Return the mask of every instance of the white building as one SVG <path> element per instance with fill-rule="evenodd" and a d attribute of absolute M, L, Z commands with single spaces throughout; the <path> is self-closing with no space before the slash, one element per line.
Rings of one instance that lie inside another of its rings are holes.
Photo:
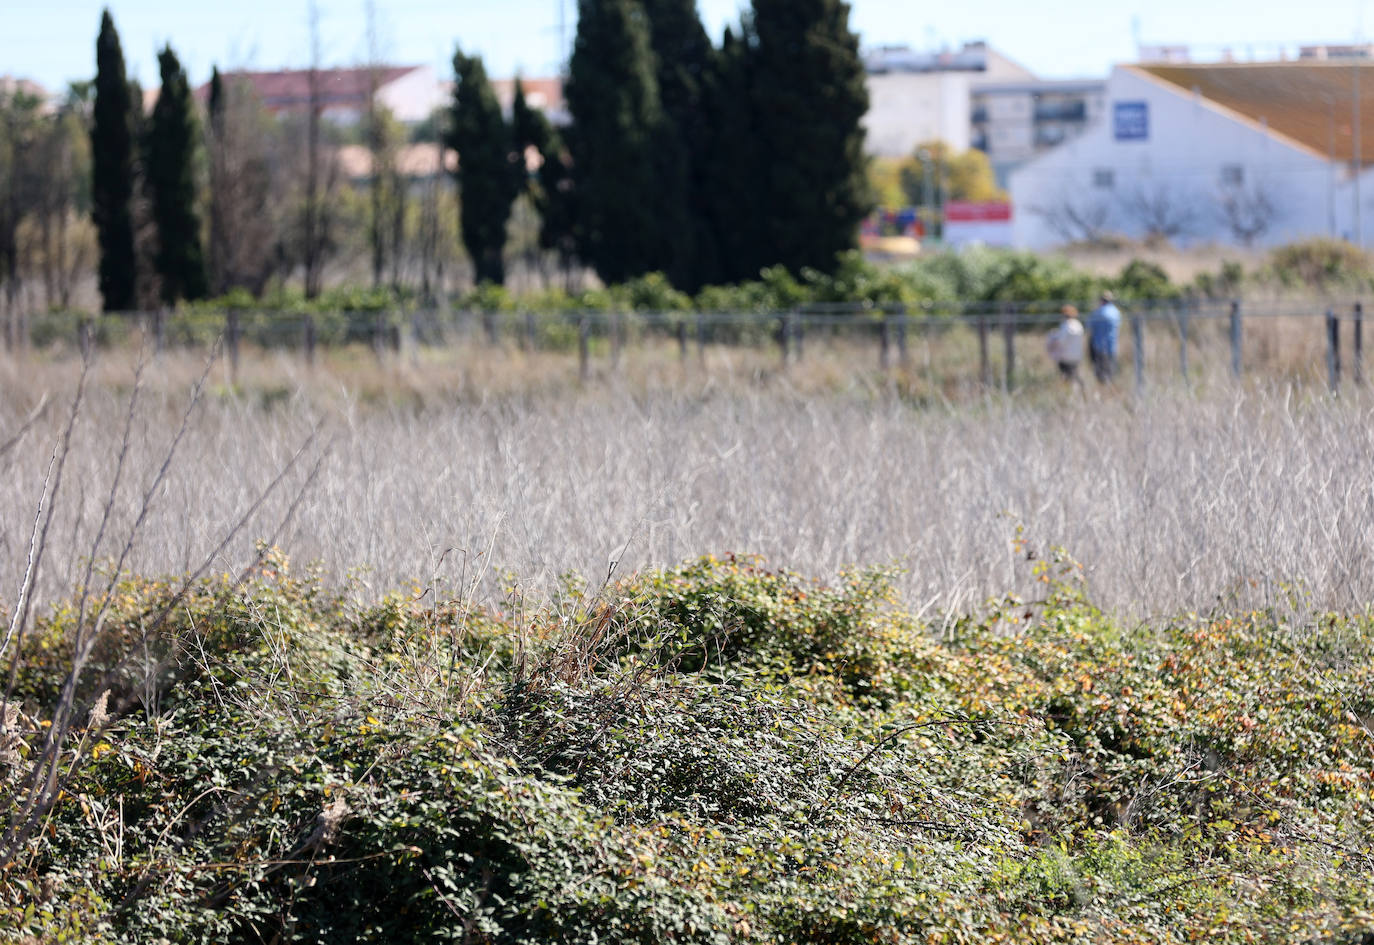
<path fill-rule="evenodd" d="M 1034 157 L 1073 139 L 1101 120 L 1105 107 L 1106 79 L 1056 80 L 1031 79 L 1008 82 L 981 82 L 973 87 L 971 105 L 972 146 L 987 155 L 999 185 L 1005 187 L 1012 171 Z"/>
<path fill-rule="evenodd" d="M 1370 243 L 1374 230 L 1374 116 L 1374 64 L 1307 60 L 1269 63 L 1162 63 L 1116 67 L 1108 80 L 1103 118 L 1079 137 L 1023 165 L 1010 175 L 1014 240 L 1019 247 L 1040 248 L 1109 234 L 1167 238 L 1181 245 L 1215 242 L 1267 246 L 1315 236 L 1340 237 Z M 1364 127 L 1358 160 L 1354 162 L 1356 126 Z"/>
<path fill-rule="evenodd" d="M 867 153 L 881 157 L 907 157 L 923 142 L 942 140 L 959 153 L 971 147 L 971 101 L 973 87 L 984 82 L 1026 80 L 1034 78 L 1028 70 L 978 41 L 955 51 L 924 53 L 905 47 L 883 47 L 864 55 L 870 106 L 864 120 Z"/>

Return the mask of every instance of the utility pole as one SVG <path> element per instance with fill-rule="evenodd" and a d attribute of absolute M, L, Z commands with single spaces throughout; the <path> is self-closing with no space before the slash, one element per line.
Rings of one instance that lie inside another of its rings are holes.
<path fill-rule="evenodd" d="M 567 39 L 567 23 L 566 0 L 556 0 L 558 8 L 557 15 L 559 46 L 558 70 L 561 75 L 566 73 L 570 54 Z"/>
<path fill-rule="evenodd" d="M 1352 61 L 1353 88 L 1352 103 L 1352 159 L 1355 243 L 1360 249 L 1364 247 L 1360 185 L 1362 166 L 1361 120 L 1361 83 L 1359 57 L 1355 57 Z"/>

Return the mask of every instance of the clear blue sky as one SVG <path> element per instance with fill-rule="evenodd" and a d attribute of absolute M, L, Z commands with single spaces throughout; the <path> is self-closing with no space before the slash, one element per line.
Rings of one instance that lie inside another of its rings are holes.
<path fill-rule="evenodd" d="M 1145 43 L 1188 43 L 1214 46 L 1348 40 L 1374 31 L 1374 21 L 1364 22 L 1369 0 L 1129 0 L 1060 0 L 1052 5 L 1021 0 L 934 0 L 852 0 L 852 22 L 865 45 L 903 43 L 924 47 L 982 38 L 1039 74 L 1054 77 L 1105 74 L 1112 63 L 1133 58 L 1135 23 Z M 131 72 L 147 86 L 157 83 L 155 49 L 170 40 L 197 83 L 207 77 L 211 66 L 273 68 L 302 65 L 308 60 L 307 0 L 109 0 Z M 431 64 L 447 72 L 455 42 L 486 57 L 491 75 L 550 73 L 559 61 L 559 0 L 375 0 L 384 57 L 394 62 Z M 32 78 L 53 89 L 93 72 L 94 42 L 103 3 L 92 0 L 0 0 L 0 72 Z M 366 54 L 364 0 L 318 0 L 325 58 L 331 65 L 361 62 Z M 698 0 L 702 16 L 714 38 L 736 16 L 742 0 Z M 570 37 L 575 26 L 577 0 L 561 0 Z"/>

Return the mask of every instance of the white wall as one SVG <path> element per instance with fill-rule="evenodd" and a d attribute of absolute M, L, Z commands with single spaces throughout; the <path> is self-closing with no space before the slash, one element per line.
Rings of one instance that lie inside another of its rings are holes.
<path fill-rule="evenodd" d="M 867 132 L 866 149 L 869 154 L 885 157 L 908 157 L 920 143 L 935 140 L 945 141 L 956 151 L 966 151 L 970 145 L 970 79 L 973 73 L 945 72 L 897 72 L 870 74 L 867 79 L 870 107 L 863 122 Z"/>
<path fill-rule="evenodd" d="M 391 111 L 397 120 L 406 123 L 417 123 L 427 119 L 434 109 L 448 103 L 445 92 L 431 67 L 425 66 L 413 70 L 378 89 L 378 97 Z"/>
<path fill-rule="evenodd" d="M 1306 237 L 1331 235 L 1333 202 L 1335 236 L 1351 233 L 1350 187 L 1322 156 L 1268 132 L 1267 128 L 1130 67 L 1117 67 L 1109 78 L 1103 118 L 1081 136 L 1023 165 L 1010 176 L 1015 245 L 1026 248 L 1046 248 L 1074 238 L 1075 220 L 1087 222 L 1105 232 L 1140 237 L 1147 233 L 1146 217 L 1186 222 L 1186 231 L 1172 238 L 1180 245 L 1241 242 L 1227 218 L 1224 201 L 1269 221 L 1268 229 L 1254 238 L 1254 245 L 1275 245 Z M 1122 140 L 1114 122 L 1117 103 L 1143 103 L 1148 125 L 1144 140 Z M 1365 210 L 1365 234 L 1374 234 L 1374 214 Z M 1362 184 L 1365 196 L 1374 204 L 1374 180 Z M 1225 183 L 1238 167 L 1242 184 Z"/>

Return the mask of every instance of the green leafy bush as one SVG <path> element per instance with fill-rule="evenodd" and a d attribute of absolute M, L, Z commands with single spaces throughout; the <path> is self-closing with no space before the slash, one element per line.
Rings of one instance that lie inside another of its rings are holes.
<path fill-rule="evenodd" d="M 744 557 L 709 558 L 620 581 L 593 598 L 574 585 L 547 608 L 507 615 L 399 594 L 362 608 L 273 553 L 247 582 L 142 580 L 121 584 L 80 700 L 114 716 L 78 724 L 52 815 L 0 877 L 0 941 L 636 943 L 815 942 L 1358 941 L 1374 932 L 1374 621 L 1332 614 L 1295 628 L 1266 613 L 1214 614 L 1124 628 L 1090 604 L 1078 566 L 1061 553 L 1033 560 L 1041 597 L 996 599 L 974 613 L 939 617 L 941 632 L 903 612 L 881 568 L 818 582 Z M 76 614 L 64 607 L 25 638 L 17 669 L 17 709 L 0 742 L 0 797 L 11 810 L 68 660 Z"/>

